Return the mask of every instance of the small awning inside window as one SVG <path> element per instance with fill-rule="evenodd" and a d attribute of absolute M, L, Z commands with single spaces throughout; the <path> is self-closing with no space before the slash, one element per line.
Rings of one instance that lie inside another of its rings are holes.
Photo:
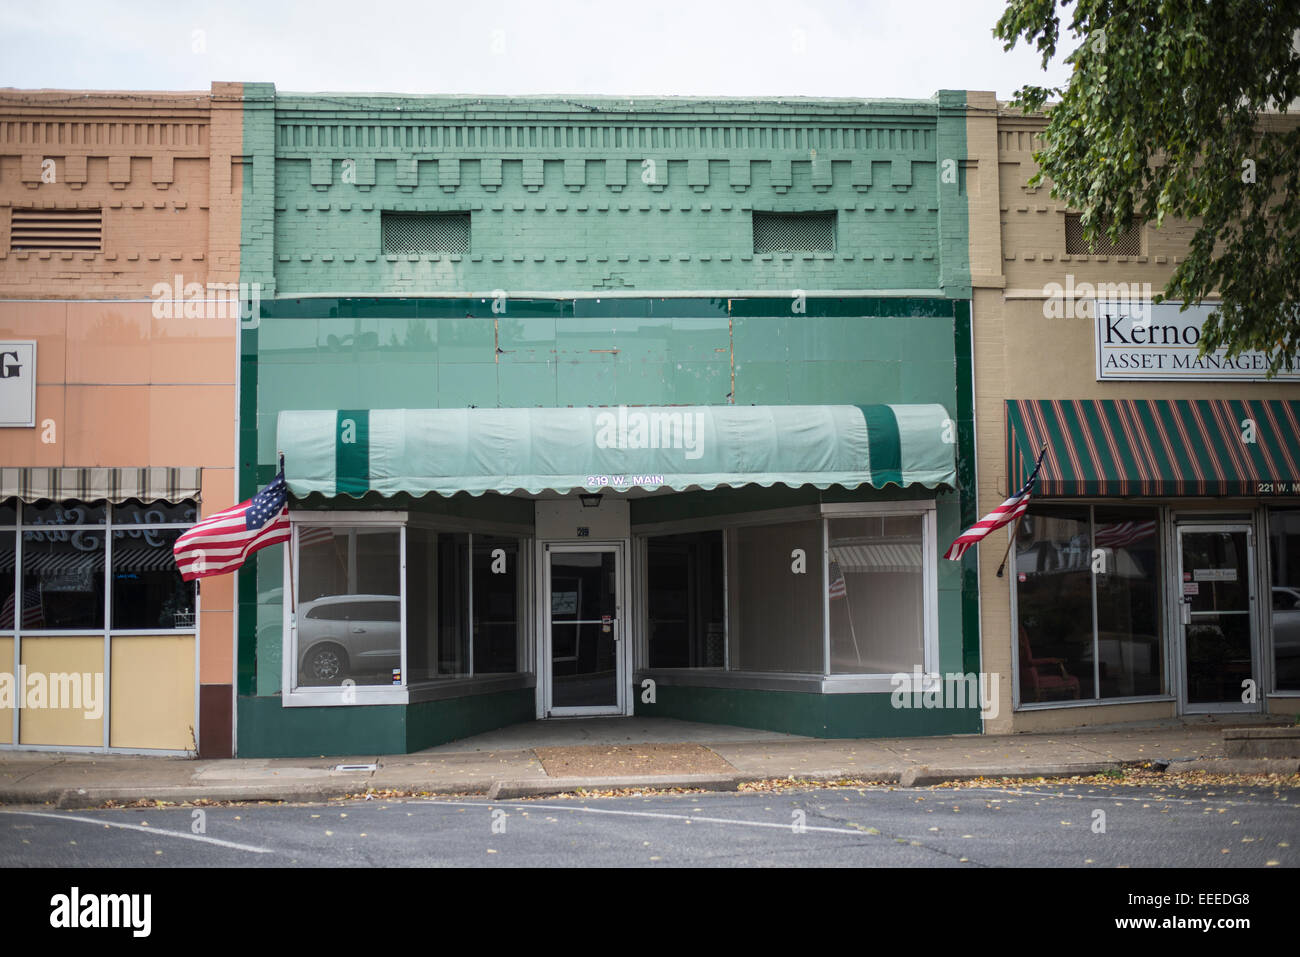
<path fill-rule="evenodd" d="M 483 409 L 284 411 L 278 417 L 277 443 L 285 458 L 286 480 L 294 496 L 325 495 L 467 494 L 588 490 L 708 489 L 749 485 L 874 487 L 919 485 L 929 488 L 955 485 L 955 423 L 942 405 L 722 406 Z"/>
<path fill-rule="evenodd" d="M 16 497 L 25 502 L 77 500 L 87 502 L 106 500 L 115 504 L 136 500 L 147 503 L 160 500 L 178 502 L 199 497 L 202 468 L 196 467 L 150 467 L 138 468 L 0 467 L 0 500 Z"/>

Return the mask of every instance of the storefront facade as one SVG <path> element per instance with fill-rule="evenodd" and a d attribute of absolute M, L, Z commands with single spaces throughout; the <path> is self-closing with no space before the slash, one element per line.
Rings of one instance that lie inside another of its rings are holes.
<path fill-rule="evenodd" d="M 237 302 L 209 302 L 210 283 L 239 281 L 239 196 L 230 183 L 242 125 L 238 85 L 224 84 L 207 93 L 122 95 L 78 92 L 0 92 L 0 398 L 0 748 L 230 755 L 233 750 L 233 582 L 214 580 L 201 591 L 180 581 L 170 545 L 197 517 L 230 504 L 235 491 L 234 444 Z"/>
<path fill-rule="evenodd" d="M 999 718 L 985 724 L 988 731 L 1037 730 L 1208 713 L 1296 713 L 1300 708 L 1297 644 L 1300 598 L 1296 561 L 1300 514 L 1300 377 L 1291 372 L 1265 382 L 1263 356 L 1197 358 L 1196 345 L 1208 305 L 1180 313 L 1178 304 L 1153 304 L 1192 236 L 1185 223 L 1133 230 L 1119 242 L 1092 251 L 1082 246 L 1076 217 L 1043 188 L 1028 188 L 1042 119 L 1005 113 L 976 121 L 989 129 L 979 142 L 997 157 L 979 188 L 996 202 L 972 213 L 976 387 L 981 509 L 990 509 L 1025 482 L 1040 450 L 1046 447 L 1041 477 L 1001 578 L 997 574 L 1007 538 L 990 537 L 979 558 L 984 662 L 1006 676 Z"/>
<path fill-rule="evenodd" d="M 260 321 L 241 332 L 240 492 L 245 496 L 275 476 L 282 452 L 295 526 L 291 544 L 263 550 L 239 575 L 238 748 L 241 756 L 409 751 L 518 721 L 583 714 L 654 714 L 832 736 L 978 732 L 978 706 L 912 707 L 897 677 L 979 671 L 974 573 L 936 557 L 972 517 L 973 452 L 964 93 L 908 102 L 594 100 L 590 103 L 433 98 L 277 96 L 272 87 L 246 86 L 244 148 L 255 174 L 244 195 L 241 279 L 263 289 Z"/>

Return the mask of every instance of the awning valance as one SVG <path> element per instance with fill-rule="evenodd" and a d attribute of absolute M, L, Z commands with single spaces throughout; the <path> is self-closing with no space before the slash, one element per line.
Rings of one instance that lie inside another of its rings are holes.
<path fill-rule="evenodd" d="M 614 489 L 683 489 L 749 485 L 875 486 L 919 484 L 929 488 L 955 484 L 955 425 L 942 405 L 770 406 L 284 411 L 278 417 L 277 446 L 284 453 L 287 483 L 294 496 L 323 495 L 469 494 Z"/>
<path fill-rule="evenodd" d="M 1300 494 L 1300 401 L 1284 400 L 1009 400 L 1006 405 L 1008 471 L 1010 492 L 1022 487 L 1044 442 L 1047 449 L 1035 494 L 1041 496 L 1142 496 L 1159 497 Z"/>
<path fill-rule="evenodd" d="M 133 499 L 148 503 L 159 500 L 178 502 L 199 497 L 202 470 L 198 467 L 154 467 L 132 468 L 97 467 L 89 468 L 55 467 L 0 467 L 0 500 L 14 496 L 26 502 L 79 500 L 88 502 L 106 500 L 111 503 L 121 503 Z"/>

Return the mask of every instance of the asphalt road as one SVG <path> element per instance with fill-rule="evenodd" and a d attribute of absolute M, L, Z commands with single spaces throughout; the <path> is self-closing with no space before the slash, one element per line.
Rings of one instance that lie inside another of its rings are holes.
<path fill-rule="evenodd" d="M 471 799 L 362 801 L 324 805 L 283 805 L 194 808 L 89 810 L 0 809 L 0 867 L 448 866 L 503 867 L 839 866 L 936 867 L 1295 867 L 1300 861 L 1300 793 L 1232 788 L 1042 787 L 1021 789 L 840 789 L 510 802 Z"/>

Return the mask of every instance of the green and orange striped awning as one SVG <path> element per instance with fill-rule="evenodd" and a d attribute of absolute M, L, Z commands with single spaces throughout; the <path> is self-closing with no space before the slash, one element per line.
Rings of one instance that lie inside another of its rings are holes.
<path fill-rule="evenodd" d="M 1093 496 L 1243 496 L 1300 494 L 1300 401 L 1274 400 L 1007 400 L 1006 414 L 1009 493 L 1026 483 L 1042 444 L 1048 445 L 1034 495 L 1042 497 Z"/>

